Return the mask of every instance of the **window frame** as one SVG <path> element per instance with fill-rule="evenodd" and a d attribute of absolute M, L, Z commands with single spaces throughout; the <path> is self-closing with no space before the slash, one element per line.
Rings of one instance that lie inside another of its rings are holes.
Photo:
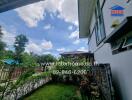
<path fill-rule="evenodd" d="M 101 10 L 102 10 L 106 1 L 107 0 L 103 0 L 103 2 L 101 6 Z"/>
<path fill-rule="evenodd" d="M 120 42 L 118 44 L 116 48 L 113 48 L 114 45 L 112 44 L 116 42 L 114 41 L 110 43 L 111 45 L 112 54 L 120 54 L 118 53 L 122 52 L 132 49 L 132 40 L 130 43 L 126 44 L 128 38 L 129 40 L 129 38 L 132 39 L 132 36 L 128 37 L 130 36 L 127 37 L 126 35 L 124 38 L 119 39 Z M 117 39 L 117 41 L 118 41 L 118 40 Z"/>
<path fill-rule="evenodd" d="M 96 4 L 95 15 L 95 20 L 96 18 L 95 25 L 95 29 L 94 27 L 95 31 L 96 41 L 97 47 L 106 37 L 105 28 L 103 15 L 102 11 L 103 5 L 104 7 L 105 0 L 104 0 L 102 5 L 100 8 L 100 4 L 99 0 L 98 0 Z M 101 32 L 102 30 L 103 32 L 104 33 Z M 101 38 L 101 39 L 98 38 L 102 37 Z M 98 36 L 101 35 L 100 37 Z M 103 29 L 102 27 L 103 25 Z M 99 34 L 98 32 L 99 30 Z M 99 24 L 99 25 L 98 26 L 98 24 Z"/>
<path fill-rule="evenodd" d="M 126 37 L 124 42 L 122 48 L 126 48 L 127 47 L 132 46 L 132 43 L 126 44 L 127 40 L 130 38 L 132 38 L 132 37 Z"/>

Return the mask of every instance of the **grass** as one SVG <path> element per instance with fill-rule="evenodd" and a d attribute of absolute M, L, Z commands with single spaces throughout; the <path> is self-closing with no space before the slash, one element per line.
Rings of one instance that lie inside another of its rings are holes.
<path fill-rule="evenodd" d="M 32 94 L 28 97 L 27 97 L 23 100 L 81 100 L 80 92 L 79 92 L 77 87 L 72 85 L 58 84 L 50 84 L 43 86 L 43 87 Z"/>

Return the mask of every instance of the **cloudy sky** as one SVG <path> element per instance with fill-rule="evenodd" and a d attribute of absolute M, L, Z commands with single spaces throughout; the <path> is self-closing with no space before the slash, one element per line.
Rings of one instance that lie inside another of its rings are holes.
<path fill-rule="evenodd" d="M 84 51 L 88 50 L 87 47 L 87 39 L 79 39 L 78 18 L 78 13 L 77 0 L 47 0 L 32 4 L 19 8 L 2 13 L 0 13 L 0 24 L 3 28 L 3 34 L 4 32 L 3 41 L 8 44 L 6 49 L 13 50 L 14 37 L 20 34 L 23 34 L 27 36 L 29 40 L 29 44 L 28 42 L 26 49 L 26 52 L 33 52 L 37 54 L 46 54 L 50 53 L 56 56 L 60 53 L 62 52 L 79 50 Z"/>

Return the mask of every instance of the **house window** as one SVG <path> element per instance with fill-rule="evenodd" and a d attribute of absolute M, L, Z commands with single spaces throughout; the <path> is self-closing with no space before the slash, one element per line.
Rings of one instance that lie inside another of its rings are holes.
<path fill-rule="evenodd" d="M 131 37 L 127 37 L 125 40 L 124 45 L 123 43 L 123 48 L 130 46 L 132 46 L 132 35 Z"/>
<path fill-rule="evenodd" d="M 115 54 L 128 50 L 132 49 L 132 31 L 128 33 L 124 36 L 123 36 L 120 38 L 116 40 L 111 43 L 112 53 Z"/>
<path fill-rule="evenodd" d="M 118 53 L 126 50 L 127 49 L 123 48 L 122 47 L 124 43 L 125 39 L 118 39 L 120 40 L 116 40 L 111 43 L 112 52 L 113 54 L 117 54 Z"/>
<path fill-rule="evenodd" d="M 100 5 L 99 0 L 98 1 L 96 7 L 95 14 L 96 20 L 95 27 L 95 31 L 97 44 L 100 44 L 103 39 L 104 39 L 106 35 L 105 32 L 104 23 L 101 7 L 100 9 Z"/>

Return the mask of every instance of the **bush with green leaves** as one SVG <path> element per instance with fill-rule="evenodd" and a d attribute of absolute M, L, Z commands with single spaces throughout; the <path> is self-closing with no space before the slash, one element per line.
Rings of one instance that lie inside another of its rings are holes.
<path fill-rule="evenodd" d="M 2 86 L 0 86 L 0 91 L 1 93 L 4 89 L 4 87 Z"/>

